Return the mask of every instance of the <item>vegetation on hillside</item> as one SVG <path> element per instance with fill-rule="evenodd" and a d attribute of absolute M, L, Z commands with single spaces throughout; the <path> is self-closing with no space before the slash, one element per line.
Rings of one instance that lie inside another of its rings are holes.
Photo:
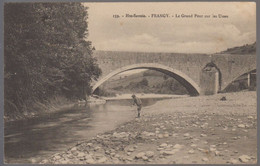
<path fill-rule="evenodd" d="M 108 94 L 112 94 L 119 93 L 117 94 L 126 93 L 147 93 L 168 94 L 177 94 L 181 95 L 184 94 L 188 94 L 187 89 L 176 80 L 163 73 L 152 70 L 146 70 L 146 71 L 127 76 L 123 77 L 117 77 L 117 79 L 114 78 L 113 80 L 106 82 L 104 86 L 100 88 L 102 91 L 106 91 L 106 93 L 102 93 L 107 95 L 108 96 L 110 95 Z"/>
<path fill-rule="evenodd" d="M 256 52 L 256 42 L 252 43 L 254 44 L 248 44 L 241 46 L 230 48 L 229 48 L 226 50 L 219 53 L 226 54 L 255 54 Z"/>
<path fill-rule="evenodd" d="M 64 96 L 69 99 L 82 98 L 91 91 L 90 83 L 92 79 L 96 79 L 102 73 L 92 55 L 92 47 L 91 42 L 86 41 L 88 34 L 88 25 L 86 21 L 88 17 L 87 8 L 79 3 L 5 3 L 4 8 L 4 64 L 5 116 L 14 111 L 19 112 L 29 111 L 27 109 L 34 109 L 33 105 L 36 103 L 45 103 L 57 96 Z"/>

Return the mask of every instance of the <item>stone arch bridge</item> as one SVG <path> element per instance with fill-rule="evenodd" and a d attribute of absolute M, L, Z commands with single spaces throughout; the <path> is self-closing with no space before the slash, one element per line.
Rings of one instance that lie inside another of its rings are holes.
<path fill-rule="evenodd" d="M 92 81 L 92 88 L 93 92 L 102 84 L 110 78 L 118 74 L 129 70 L 140 69 L 150 69 L 159 71 L 164 73 L 174 78 L 184 85 L 188 91 L 192 95 L 201 95 L 205 94 L 205 89 L 208 89 L 208 87 L 212 87 L 212 80 L 207 79 L 203 78 L 202 70 L 209 64 L 214 64 L 214 67 L 216 67 L 218 73 L 217 81 L 217 85 L 212 88 L 216 88 L 216 92 L 223 90 L 232 82 L 237 78 L 242 75 L 250 72 L 256 69 L 256 54 L 245 54 L 241 55 L 227 54 L 192 54 L 170 53 L 159 53 L 137 52 L 106 51 L 95 51 L 93 55 L 97 60 L 97 62 L 102 71 L 101 77 L 96 81 Z"/>

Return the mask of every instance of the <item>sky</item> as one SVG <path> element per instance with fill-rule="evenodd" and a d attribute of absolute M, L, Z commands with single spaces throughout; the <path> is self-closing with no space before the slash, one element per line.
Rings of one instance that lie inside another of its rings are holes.
<path fill-rule="evenodd" d="M 213 53 L 225 50 L 225 49 L 246 44 L 250 44 L 256 42 L 256 4 L 253 2 L 150 2 L 146 3 L 136 2 L 104 3 L 96 3 L 84 3 L 85 6 L 89 7 L 88 12 L 89 16 L 88 21 L 88 26 L 89 33 L 88 40 L 92 41 L 93 46 L 98 50 L 117 51 L 130 51 L 153 52 L 166 52 L 189 53 Z M 122 15 L 126 16 L 126 14 L 146 15 L 146 18 L 136 18 L 122 17 Z M 168 14 L 169 18 L 155 18 L 150 16 L 153 14 Z M 193 15 L 193 18 L 181 17 L 176 19 L 176 15 Z M 220 15 L 228 16 L 228 18 L 212 18 L 212 15 Z M 194 18 L 195 14 L 199 15 L 203 15 L 203 18 Z M 113 15 L 119 15 L 121 18 L 113 18 Z M 210 15 L 210 18 L 205 18 L 204 15 Z"/>

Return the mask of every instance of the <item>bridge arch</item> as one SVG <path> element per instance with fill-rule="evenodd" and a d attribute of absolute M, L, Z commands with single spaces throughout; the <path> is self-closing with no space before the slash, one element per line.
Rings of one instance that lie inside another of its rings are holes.
<path fill-rule="evenodd" d="M 224 87 L 222 91 L 225 92 L 228 87 L 235 81 L 237 80 L 242 76 L 246 74 L 247 74 L 251 73 L 256 72 L 256 68 L 253 68 L 249 70 L 246 72 L 241 73 L 243 74 L 239 73 L 241 74 L 235 76 L 232 80 L 233 81 L 231 81 Z"/>
<path fill-rule="evenodd" d="M 92 89 L 92 93 L 94 93 L 97 88 L 106 81 L 110 78 L 120 73 L 131 70 L 138 69 L 146 69 L 155 70 L 161 72 L 170 76 L 174 78 L 178 81 L 186 88 L 190 95 L 195 96 L 200 94 L 200 88 L 195 81 L 194 81 L 188 76 L 182 72 L 180 71 L 167 66 L 156 63 L 138 63 L 140 64 L 136 64 L 123 67 L 117 69 L 113 71 L 98 81 L 96 83 L 93 87 Z"/>

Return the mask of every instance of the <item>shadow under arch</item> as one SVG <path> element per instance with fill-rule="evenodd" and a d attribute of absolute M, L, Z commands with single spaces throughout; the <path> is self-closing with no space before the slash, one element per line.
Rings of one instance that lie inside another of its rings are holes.
<path fill-rule="evenodd" d="M 237 80 L 239 80 L 240 77 L 246 75 L 250 73 L 256 73 L 256 69 L 252 69 L 247 72 L 240 74 L 238 75 L 240 76 L 236 76 L 235 79 L 234 79 L 225 86 L 221 92 L 226 92 L 227 88 L 234 82 Z"/>
<path fill-rule="evenodd" d="M 187 90 L 191 96 L 196 96 L 200 94 L 200 89 L 199 87 L 190 77 L 183 73 L 177 70 L 160 64 L 154 63 L 143 63 L 139 64 L 136 64 L 123 67 L 115 70 L 104 77 L 95 84 L 92 89 L 92 93 L 94 93 L 97 88 L 106 81 L 110 78 L 120 73 L 131 70 L 138 69 L 146 69 L 155 70 L 161 72 L 170 76 L 174 78 L 182 84 Z"/>

